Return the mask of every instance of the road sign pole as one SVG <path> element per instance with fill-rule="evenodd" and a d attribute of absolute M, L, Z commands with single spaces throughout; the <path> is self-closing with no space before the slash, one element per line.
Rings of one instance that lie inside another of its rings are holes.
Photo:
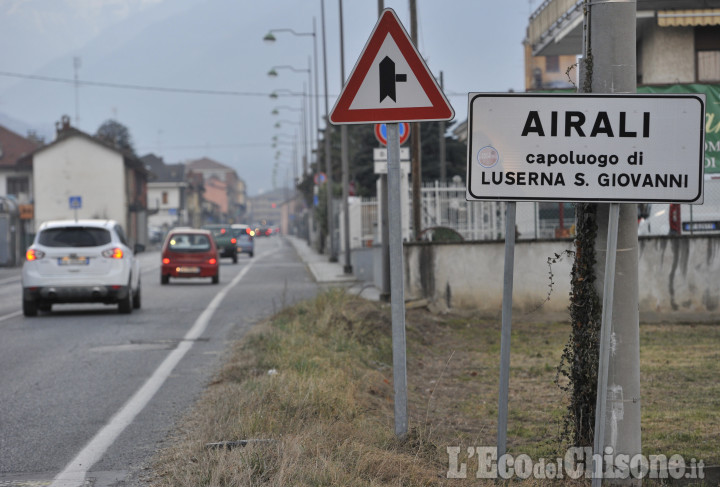
<path fill-rule="evenodd" d="M 388 163 L 388 199 L 391 301 L 392 333 L 395 430 L 397 436 L 404 437 L 408 430 L 406 353 L 403 257 L 403 252 L 401 210 L 401 181 L 399 131 L 397 123 L 387 123 L 387 131 L 388 149 L 387 153 Z"/>
<path fill-rule="evenodd" d="M 506 211 L 505 250 L 503 295 L 502 304 L 501 346 L 499 392 L 497 447 L 498 465 L 506 460 L 502 457 L 506 452 L 508 409 L 510 354 L 512 310 L 513 281 L 514 273 L 516 202 L 506 202 Z"/>
<path fill-rule="evenodd" d="M 615 284 L 615 272 L 618 232 L 619 204 L 613 202 L 609 207 L 609 216 L 607 238 L 607 252 L 605 266 L 604 287 L 599 350 L 599 358 L 594 435 L 593 476 L 592 487 L 600 487 L 602 481 L 603 453 L 605 442 L 605 425 L 608 372 L 610 356 L 610 339 L 613 316 L 613 303 Z"/>

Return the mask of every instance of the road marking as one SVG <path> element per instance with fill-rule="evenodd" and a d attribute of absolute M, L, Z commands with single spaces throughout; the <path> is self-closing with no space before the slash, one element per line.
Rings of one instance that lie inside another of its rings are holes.
<path fill-rule="evenodd" d="M 7 278 L 0 280 L 0 285 L 6 284 L 9 283 L 18 282 L 21 280 L 21 276 L 17 275 L 19 276 L 15 276 Z"/>
<path fill-rule="evenodd" d="M 99 461 L 108 449 L 125 429 L 129 426 L 154 396 L 180 361 L 206 329 L 212 316 L 229 291 L 247 274 L 255 260 L 243 268 L 238 275 L 215 296 L 198 318 L 179 344 L 165 359 L 142 386 L 109 421 L 66 466 L 54 479 L 50 487 L 78 487 L 84 485 L 87 473 L 94 464 Z"/>
<path fill-rule="evenodd" d="M 141 267 L 141 274 L 145 274 L 151 272 L 153 272 L 159 270 L 161 266 L 159 265 L 154 265 L 151 267 Z"/>
<path fill-rule="evenodd" d="M 22 311 L 20 310 L 6 315 L 0 316 L 0 322 L 16 317 L 22 315 Z"/>

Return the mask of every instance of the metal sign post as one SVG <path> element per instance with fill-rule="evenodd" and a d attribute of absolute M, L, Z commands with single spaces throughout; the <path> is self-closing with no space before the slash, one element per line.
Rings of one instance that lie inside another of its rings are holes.
<path fill-rule="evenodd" d="M 500 367 L 498 422 L 497 447 L 498 464 L 506 462 L 503 456 L 506 452 L 508 409 L 510 357 L 513 282 L 514 272 L 515 235 L 516 202 L 506 202 L 506 211 L 505 257 L 504 266 L 504 278 L 502 308 L 501 348 Z"/>
<path fill-rule="evenodd" d="M 401 207 L 401 184 L 399 131 L 397 123 L 387 123 L 388 159 L 388 198 L 390 265 L 391 296 L 392 338 L 394 390 L 395 432 L 398 437 L 406 436 L 408 429 L 406 350 L 404 289 L 403 272 L 403 253 Z"/>
<path fill-rule="evenodd" d="M 395 434 L 400 437 L 406 436 L 408 429 L 404 283 L 400 149 L 400 136 L 398 124 L 410 121 L 426 121 L 449 120 L 453 118 L 454 112 L 407 33 L 392 9 L 385 8 L 337 101 L 329 117 L 332 124 L 371 123 L 387 123 L 388 240 L 389 246 L 393 365 L 395 402 Z"/>

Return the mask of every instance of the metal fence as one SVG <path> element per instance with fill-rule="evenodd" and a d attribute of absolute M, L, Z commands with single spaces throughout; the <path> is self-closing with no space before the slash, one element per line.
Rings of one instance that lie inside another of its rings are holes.
<path fill-rule="evenodd" d="M 436 182 L 424 183 L 421 188 L 421 220 L 425 239 L 432 239 L 432 229 L 449 229 L 461 235 L 465 240 L 502 240 L 505 236 L 505 202 L 466 201 L 465 183 L 457 178 L 449 183 Z M 516 238 L 521 240 L 563 238 L 574 236 L 575 227 L 575 207 L 574 203 L 540 202 L 518 202 L 516 208 Z M 679 205 L 681 234 L 686 235 L 720 233 L 720 178 L 705 180 L 705 203 L 701 205 Z M 639 235 L 666 235 L 674 233 L 670 225 L 670 204 L 653 204 L 649 205 L 638 205 Z M 376 198 L 362 198 L 361 231 L 363 245 L 369 245 L 380 240 L 380 223 Z M 412 199 L 410 194 L 406 201 L 411 205 Z"/>
<path fill-rule="evenodd" d="M 434 182 L 424 183 L 421 189 L 421 219 L 424 239 L 433 240 L 433 230 L 448 229 L 458 233 L 464 240 L 502 240 L 505 235 L 505 202 L 467 201 L 464 181 L 456 180 L 449 183 Z M 572 204 L 544 203 L 517 203 L 516 234 L 518 239 L 554 238 L 571 235 L 574 224 L 574 208 Z M 377 198 L 362 198 L 361 203 L 360 232 L 363 247 L 381 240 Z M 410 193 L 406 201 L 411 206 L 412 198 Z M 409 221 L 411 233 L 415 234 Z"/>
<path fill-rule="evenodd" d="M 378 207 L 377 198 L 363 198 L 361 201 L 361 211 L 360 234 L 361 244 L 363 247 L 372 245 L 375 241 L 379 241 L 378 235 L 380 231 L 380 221 L 378 215 Z"/>

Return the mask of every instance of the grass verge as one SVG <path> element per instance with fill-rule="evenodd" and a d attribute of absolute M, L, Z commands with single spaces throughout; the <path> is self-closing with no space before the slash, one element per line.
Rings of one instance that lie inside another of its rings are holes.
<path fill-rule="evenodd" d="M 497 485 L 476 480 L 477 461 L 464 454 L 467 447 L 495 445 L 497 406 L 497 382 L 500 342 L 498 321 L 453 314 L 438 317 L 424 310 L 409 310 L 406 314 L 410 432 L 402 441 L 394 436 L 390 308 L 333 290 L 284 311 L 257 327 L 235 346 L 231 356 L 191 413 L 185 418 L 170 447 L 158 453 L 154 461 L 151 483 L 158 486 L 354 486 Z M 720 463 L 720 327 L 712 325 L 650 325 L 641 327 L 641 367 L 643 403 L 643 454 L 680 454 L 688 458 L 703 459 L 707 465 Z M 563 457 L 566 446 L 559 439 L 567 399 L 554 383 L 561 352 L 569 334 L 568 323 L 535 323 L 519 321 L 513 324 L 508 451 L 516 455 L 524 453 L 535 459 Z M 460 462 L 467 462 L 467 480 L 448 479 L 448 446 L 461 448 Z M 209 449 L 210 442 L 249 440 L 248 446 L 229 449 Z M 552 481 L 530 480 L 522 485 L 556 485 Z"/>

